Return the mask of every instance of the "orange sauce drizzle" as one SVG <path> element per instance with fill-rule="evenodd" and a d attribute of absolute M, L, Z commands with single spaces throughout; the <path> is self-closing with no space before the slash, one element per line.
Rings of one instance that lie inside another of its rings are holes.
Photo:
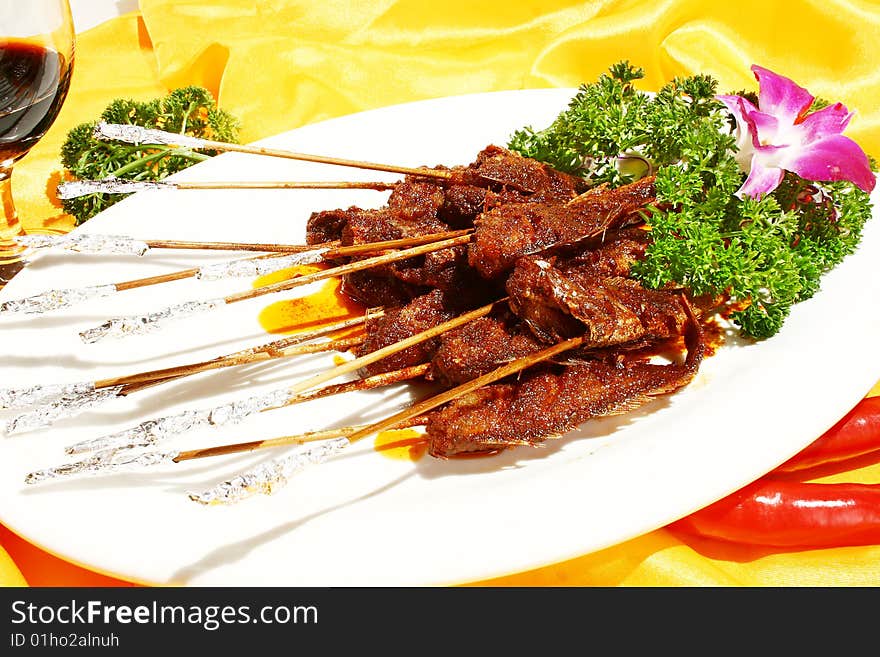
<path fill-rule="evenodd" d="M 310 295 L 276 302 L 269 305 L 260 312 L 259 321 L 264 330 L 271 334 L 290 334 L 314 329 L 364 315 L 365 308 L 341 293 L 341 282 L 337 279 L 326 280 L 318 291 Z M 325 264 L 299 266 L 275 272 L 258 278 L 254 284 L 255 289 L 326 269 Z M 354 335 L 361 332 L 361 327 L 335 332 L 329 336 L 334 339 Z"/>
<path fill-rule="evenodd" d="M 427 437 L 421 432 L 411 429 L 388 430 L 381 432 L 376 436 L 374 443 L 374 450 L 388 458 L 399 460 L 419 461 L 426 453 L 428 445 Z"/>

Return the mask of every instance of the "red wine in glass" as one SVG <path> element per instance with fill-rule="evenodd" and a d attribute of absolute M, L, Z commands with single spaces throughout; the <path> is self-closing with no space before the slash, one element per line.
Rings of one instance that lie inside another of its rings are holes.
<path fill-rule="evenodd" d="M 25 232 L 16 212 L 13 198 L 12 175 L 15 163 L 27 154 L 53 124 L 67 95 L 72 73 L 76 38 L 69 0 L 0 0 L 0 288 L 24 267 L 23 250 L 16 240 Z"/>
<path fill-rule="evenodd" d="M 24 41 L 0 40 L 0 167 L 7 168 L 26 153 L 45 133 L 57 117 L 68 91 L 72 68 L 61 54 L 42 45 Z"/>
<path fill-rule="evenodd" d="M 21 248 L 15 240 L 24 232 L 14 207 L 11 179 L 14 164 L 28 153 L 53 124 L 68 93 L 73 65 L 75 36 L 68 0 L 0 0 L 0 288 L 24 267 Z"/>

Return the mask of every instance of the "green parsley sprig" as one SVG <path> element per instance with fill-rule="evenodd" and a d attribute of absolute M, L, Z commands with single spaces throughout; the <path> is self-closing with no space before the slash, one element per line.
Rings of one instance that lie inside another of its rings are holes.
<path fill-rule="evenodd" d="M 92 136 L 97 121 L 79 124 L 69 132 L 61 149 L 61 162 L 71 177 L 78 179 L 99 180 L 110 176 L 134 180 L 159 180 L 213 156 L 217 152 L 195 150 L 171 146 L 147 146 L 101 141 Z M 195 137 L 234 143 L 238 142 L 239 121 L 226 111 L 218 109 L 211 93 L 204 87 L 190 86 L 174 90 L 164 97 L 146 101 L 119 99 L 112 101 L 101 114 L 100 119 L 110 123 L 131 124 L 189 135 Z M 124 195 L 93 194 L 62 201 L 64 211 L 75 217 L 77 226 L 122 199 Z"/>
<path fill-rule="evenodd" d="M 509 148 L 596 183 L 622 184 L 649 173 L 656 176 L 657 203 L 648 210 L 647 220 L 652 239 L 645 258 L 634 267 L 634 276 L 648 287 L 684 286 L 697 295 L 723 296 L 734 310 L 730 316 L 743 334 L 759 339 L 771 336 L 780 329 L 794 304 L 810 297 L 819 289 L 821 276 L 842 261 L 860 242 L 862 228 L 872 213 L 869 195 L 849 182 L 814 183 L 787 172 L 778 189 L 758 200 L 734 196 L 745 178 L 735 158 L 734 124 L 724 106 L 714 98 L 718 81 L 703 75 L 674 79 L 653 95 L 636 89 L 633 83 L 645 74 L 627 62 L 619 62 L 592 84 L 582 85 L 568 107 L 545 129 L 522 128 L 511 137 Z M 633 161 L 644 163 L 641 168 L 632 166 Z"/>

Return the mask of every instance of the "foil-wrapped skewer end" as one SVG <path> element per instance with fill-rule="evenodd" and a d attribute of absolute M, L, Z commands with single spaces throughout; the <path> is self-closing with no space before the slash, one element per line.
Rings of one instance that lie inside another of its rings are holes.
<path fill-rule="evenodd" d="M 71 384 L 39 384 L 25 387 L 0 389 L 0 409 L 18 410 L 53 401 L 63 397 L 75 397 L 93 392 L 95 388 L 93 382 L 80 382 Z"/>
<path fill-rule="evenodd" d="M 30 485 L 36 484 L 46 481 L 74 475 L 95 475 L 117 471 L 121 469 L 140 469 L 173 462 L 179 455 L 179 451 L 151 452 L 132 454 L 126 453 L 120 454 L 114 451 L 100 453 L 87 459 L 32 472 L 26 475 L 24 483 Z"/>
<path fill-rule="evenodd" d="M 15 240 L 18 245 L 31 249 L 39 249 L 54 248 L 83 253 L 143 256 L 151 247 L 144 241 L 121 235 L 106 235 L 78 233 L 59 236 L 41 235 L 28 235 L 17 237 Z"/>
<path fill-rule="evenodd" d="M 177 414 L 148 420 L 122 431 L 95 439 L 86 440 L 67 446 L 64 451 L 70 455 L 99 450 L 123 450 L 150 446 L 201 427 L 212 427 L 236 424 L 255 414 L 269 409 L 283 406 L 291 398 L 288 389 L 281 389 L 265 394 L 227 403 L 211 408 L 184 411 Z"/>
<path fill-rule="evenodd" d="M 6 424 L 5 431 L 7 435 L 19 434 L 47 427 L 62 419 L 76 416 L 80 413 L 117 397 L 122 389 L 122 385 L 99 389 L 93 389 L 80 393 L 75 393 L 63 395 L 41 406 L 13 418 Z"/>
<path fill-rule="evenodd" d="M 148 129 L 140 126 L 128 124 L 114 124 L 101 121 L 95 127 L 93 135 L 96 139 L 108 141 L 119 141 L 132 144 L 169 145 L 195 149 L 202 148 L 205 142 L 201 139 L 182 134 L 168 132 L 155 129 Z"/>
<path fill-rule="evenodd" d="M 189 492 L 188 496 L 191 501 L 207 506 L 232 505 L 259 494 L 270 495 L 286 485 L 291 477 L 308 466 L 320 464 L 343 450 L 351 444 L 348 438 L 342 437 L 303 447 L 290 455 L 259 466 L 203 492 Z"/>
<path fill-rule="evenodd" d="M 111 318 L 99 326 L 80 332 L 80 337 L 84 343 L 91 344 L 107 338 L 121 338 L 132 335 L 146 334 L 160 329 L 164 322 L 183 318 L 218 308 L 226 303 L 224 299 L 216 299 L 201 301 L 191 301 L 175 305 L 146 315 Z"/>
<path fill-rule="evenodd" d="M 31 249 L 39 249 L 52 247 L 64 240 L 64 236 L 37 234 L 29 234 L 27 235 L 20 235 L 13 238 L 14 243 L 19 246 Z"/>
<path fill-rule="evenodd" d="M 0 305 L 0 316 L 7 314 L 41 314 L 70 307 L 93 299 L 105 297 L 117 292 L 116 286 L 112 284 L 79 288 L 57 289 L 20 299 L 7 301 Z"/>
<path fill-rule="evenodd" d="M 319 263 L 323 261 L 323 255 L 328 249 L 323 248 L 279 257 L 258 259 L 243 259 L 212 264 L 201 267 L 196 275 L 199 280 L 211 281 L 237 277 L 252 277 L 261 276 L 296 266 Z"/>
<path fill-rule="evenodd" d="M 167 181 L 135 181 L 111 177 L 99 180 L 80 180 L 62 183 L 57 186 L 56 191 L 58 198 L 63 200 L 76 198 L 96 193 L 113 194 L 129 194 L 144 191 L 167 189 L 174 189 L 176 185 Z"/>

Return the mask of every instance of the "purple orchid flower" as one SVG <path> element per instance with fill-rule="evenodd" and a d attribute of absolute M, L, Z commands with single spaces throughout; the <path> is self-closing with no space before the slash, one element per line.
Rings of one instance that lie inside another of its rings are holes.
<path fill-rule="evenodd" d="M 873 190 L 876 180 L 864 151 L 851 139 L 842 135 L 853 114 L 842 104 L 838 103 L 807 114 L 815 99 L 809 92 L 789 79 L 754 64 L 751 68 L 759 84 L 758 107 L 742 97 L 734 95 L 715 96 L 733 113 L 737 123 L 737 160 L 748 176 L 736 196 L 757 198 L 774 190 L 781 183 L 786 169 L 810 181 L 831 181 L 848 180 L 866 192 Z"/>

